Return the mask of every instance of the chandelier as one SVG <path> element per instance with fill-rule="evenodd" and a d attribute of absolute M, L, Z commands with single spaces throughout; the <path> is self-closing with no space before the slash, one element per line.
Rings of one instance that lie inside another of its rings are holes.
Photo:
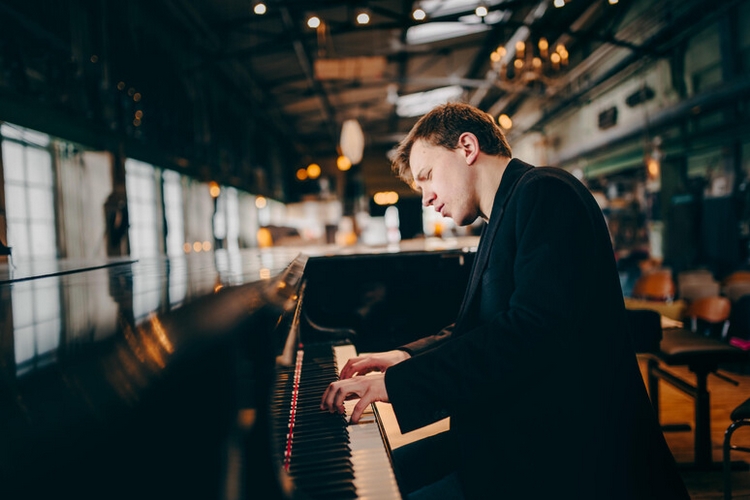
<path fill-rule="evenodd" d="M 499 46 L 490 56 L 492 67 L 496 74 L 496 83 L 499 87 L 509 91 L 520 92 L 544 91 L 552 82 L 552 78 L 568 65 L 568 53 L 564 45 L 560 43 L 552 49 L 546 38 L 540 37 L 535 43 L 522 40 L 516 41 L 509 50 L 504 46 Z"/>

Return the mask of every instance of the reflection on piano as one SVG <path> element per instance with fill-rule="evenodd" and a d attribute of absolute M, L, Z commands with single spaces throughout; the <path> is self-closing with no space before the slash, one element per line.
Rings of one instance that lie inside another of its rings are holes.
<path fill-rule="evenodd" d="M 390 462 L 390 449 L 376 409 L 354 426 L 345 417 L 318 410 L 321 393 L 351 355 L 364 351 L 386 349 L 434 331 L 455 316 L 473 256 L 471 248 L 380 253 L 333 254 L 272 249 L 179 260 L 123 261 L 89 267 L 63 266 L 61 272 L 0 281 L 0 429 L 0 498 L 190 498 L 215 499 L 400 498 Z M 420 300 L 431 315 L 414 314 Z"/>

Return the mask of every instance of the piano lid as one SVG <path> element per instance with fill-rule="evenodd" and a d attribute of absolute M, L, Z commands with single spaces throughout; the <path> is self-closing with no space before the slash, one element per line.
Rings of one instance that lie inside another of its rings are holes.
<path fill-rule="evenodd" d="M 0 286 L 2 299 L 0 345 L 0 451 L 0 498 L 45 498 L 72 495 L 77 498 L 169 498 L 175 496 L 198 498 L 226 498 L 228 452 L 239 406 L 250 409 L 254 403 L 254 373 L 247 373 L 257 356 L 264 356 L 268 335 L 280 316 L 293 308 L 305 258 L 287 249 L 283 251 L 246 252 L 235 255 L 208 254 L 191 258 L 139 260 L 7 281 Z"/>

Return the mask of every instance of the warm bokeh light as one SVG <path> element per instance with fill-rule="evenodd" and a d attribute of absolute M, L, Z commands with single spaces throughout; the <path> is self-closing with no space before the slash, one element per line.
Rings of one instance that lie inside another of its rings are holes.
<path fill-rule="evenodd" d="M 412 16 L 414 20 L 420 21 L 424 20 L 426 18 L 426 14 L 425 11 L 420 8 L 418 8 L 413 11 Z"/>
<path fill-rule="evenodd" d="M 398 202 L 399 197 L 397 192 L 392 191 L 387 191 L 383 192 L 378 192 L 373 195 L 373 201 L 378 205 L 383 206 L 388 205 L 392 205 Z"/>
<path fill-rule="evenodd" d="M 263 208 L 267 205 L 267 201 L 265 197 L 261 196 L 258 196 L 255 201 L 255 204 L 257 208 Z"/>
<path fill-rule="evenodd" d="M 201 252 L 202 250 L 202 246 L 201 242 L 197 241 L 193 243 L 193 250 L 196 252 Z"/>
<path fill-rule="evenodd" d="M 216 181 L 212 181 L 210 182 L 209 183 L 209 193 L 212 198 L 216 198 L 219 196 L 221 191 L 220 187 Z"/>
<path fill-rule="evenodd" d="M 310 28 L 315 29 L 319 27 L 321 23 L 321 19 L 316 16 L 311 16 L 307 21 L 307 26 Z"/>
<path fill-rule="evenodd" d="M 202 244 L 202 250 L 206 252 L 210 251 L 212 247 L 212 244 L 208 241 L 204 241 Z"/>
<path fill-rule="evenodd" d="M 615 5 L 617 4 L 619 0 L 608 0 L 608 1 L 610 5 Z"/>
<path fill-rule="evenodd" d="M 301 181 L 305 181 L 308 177 L 308 173 L 307 169 L 303 168 L 299 168 L 296 172 L 296 178 Z"/>
<path fill-rule="evenodd" d="M 501 114 L 498 118 L 498 123 L 500 127 L 506 130 L 508 130 L 512 128 L 513 122 L 512 124 L 512 119 L 506 114 Z"/>
<path fill-rule="evenodd" d="M 192 248 L 191 244 L 186 242 L 186 243 L 183 244 L 183 249 L 185 253 L 190 253 L 192 249 Z"/>
<path fill-rule="evenodd" d="M 310 179 L 315 179 L 319 177 L 321 173 L 321 168 L 318 164 L 314 163 L 311 163 L 307 168 L 306 170 L 308 175 Z"/>
<path fill-rule="evenodd" d="M 340 155 L 337 159 L 337 168 L 342 171 L 346 171 L 350 169 L 352 165 L 351 160 L 350 162 L 349 158 L 344 155 Z"/>
<path fill-rule="evenodd" d="M 257 231 L 256 237 L 257 237 L 258 246 L 261 248 L 267 248 L 273 246 L 273 240 L 271 232 L 268 228 L 262 227 Z"/>
<path fill-rule="evenodd" d="M 647 169 L 649 177 L 653 179 L 659 176 L 660 169 L 660 165 L 658 160 L 654 158 L 649 158 L 647 161 Z"/>
<path fill-rule="evenodd" d="M 270 269 L 266 268 L 261 268 L 259 271 L 259 275 L 260 279 L 270 279 L 271 277 L 271 273 Z"/>
<path fill-rule="evenodd" d="M 263 15 L 266 13 L 267 9 L 265 4 L 261 2 L 257 2 L 259 3 L 256 3 L 253 10 L 255 14 L 259 15 Z"/>

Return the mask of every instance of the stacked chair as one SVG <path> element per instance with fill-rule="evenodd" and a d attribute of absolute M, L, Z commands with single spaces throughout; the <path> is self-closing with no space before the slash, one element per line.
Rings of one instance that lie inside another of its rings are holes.
<path fill-rule="evenodd" d="M 717 468 L 712 460 L 712 448 L 710 432 L 710 397 L 707 382 L 709 373 L 738 386 L 736 381 L 719 372 L 720 365 L 746 362 L 748 353 L 727 343 L 732 305 L 728 298 L 721 295 L 722 284 L 715 280 L 712 274 L 705 270 L 695 270 L 678 274 L 676 285 L 670 269 L 652 271 L 640 277 L 634 286 L 632 296 L 643 300 L 666 303 L 679 299 L 685 303 L 683 316 L 684 328 L 662 328 L 660 344 L 647 352 L 647 383 L 652 404 L 658 418 L 659 414 L 659 382 L 664 381 L 694 399 L 695 413 L 694 444 L 694 462 L 685 466 L 701 470 L 713 470 Z M 677 375 L 666 367 L 685 365 L 694 376 L 693 381 Z M 685 425 L 679 425 L 674 429 L 691 429 Z M 659 310 L 658 302 L 653 308 Z"/>

